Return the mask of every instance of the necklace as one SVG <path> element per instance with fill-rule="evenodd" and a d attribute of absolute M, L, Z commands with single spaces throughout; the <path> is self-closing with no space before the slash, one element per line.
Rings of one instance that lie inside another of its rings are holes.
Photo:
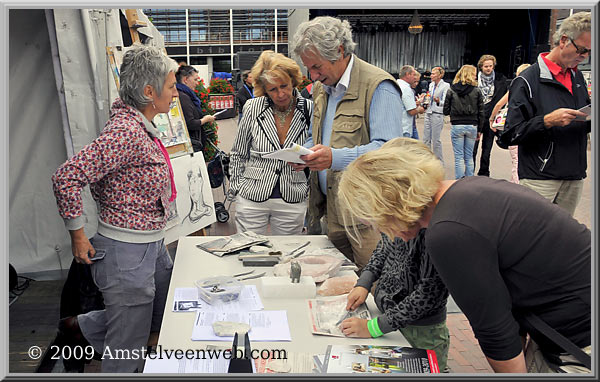
<path fill-rule="evenodd" d="M 283 112 L 276 109 L 278 108 L 274 107 L 273 106 L 273 111 L 279 120 L 279 125 L 284 126 L 286 118 L 288 117 L 291 112 L 293 108 L 294 102 L 294 100 L 291 101 L 287 109 Z"/>

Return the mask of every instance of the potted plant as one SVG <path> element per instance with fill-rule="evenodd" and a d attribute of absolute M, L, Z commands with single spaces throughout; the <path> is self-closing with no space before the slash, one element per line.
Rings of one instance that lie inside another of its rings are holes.
<path fill-rule="evenodd" d="M 215 78 L 210 81 L 210 84 L 209 89 L 211 94 L 232 94 L 235 92 L 233 87 L 228 81 L 224 79 Z"/>
<path fill-rule="evenodd" d="M 217 146 L 219 142 L 218 137 L 218 126 L 216 122 L 211 122 L 203 125 L 207 136 L 207 143 L 204 148 L 203 153 L 205 161 L 207 162 L 213 159 L 216 153 L 216 149 L 209 142 Z M 202 108 L 202 112 L 205 114 L 214 114 L 214 110 L 210 106 L 209 101 L 211 90 L 206 88 L 203 80 L 201 79 L 195 89 L 194 89 L 201 102 Z"/>

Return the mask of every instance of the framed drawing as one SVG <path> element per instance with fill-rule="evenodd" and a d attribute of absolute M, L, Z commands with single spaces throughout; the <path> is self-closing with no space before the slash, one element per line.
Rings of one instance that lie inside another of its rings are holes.
<path fill-rule="evenodd" d="M 177 198 L 171 205 L 168 218 L 167 227 L 165 234 L 165 243 L 168 244 L 179 239 L 180 236 L 186 236 L 216 222 L 216 217 L 212 192 L 208 176 L 208 171 L 202 153 L 199 152 L 192 155 L 181 156 L 173 159 L 172 164 L 177 192 Z"/>

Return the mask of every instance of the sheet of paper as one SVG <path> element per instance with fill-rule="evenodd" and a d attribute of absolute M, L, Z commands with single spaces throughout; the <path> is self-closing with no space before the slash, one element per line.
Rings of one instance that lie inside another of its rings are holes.
<path fill-rule="evenodd" d="M 215 335 L 212 326 L 213 322 L 222 321 L 242 322 L 250 325 L 251 329 L 248 334 L 250 341 L 291 341 L 291 336 L 286 311 L 251 311 L 223 312 L 202 310 L 198 310 L 195 319 L 191 339 L 198 341 L 225 341 L 232 342 L 234 337 L 220 337 Z"/>
<path fill-rule="evenodd" d="M 176 356 L 173 352 L 168 353 L 164 352 L 154 355 L 154 359 L 147 357 L 145 363 L 143 373 L 209 373 L 213 374 L 218 373 L 227 373 L 229 365 L 229 360 L 224 357 L 215 357 L 212 359 L 207 355 L 201 355 L 200 350 L 194 354 L 184 355 L 186 354 Z"/>
<path fill-rule="evenodd" d="M 263 158 L 278 159 L 286 162 L 299 163 L 306 163 L 299 157 L 302 155 L 307 155 L 313 153 L 313 151 L 304 147 L 294 143 L 292 147 L 288 148 L 281 149 L 274 152 L 263 155 Z"/>
<path fill-rule="evenodd" d="M 229 110 L 226 109 L 224 109 L 220 111 L 212 115 L 215 117 Z"/>
<path fill-rule="evenodd" d="M 591 104 L 589 105 L 587 105 L 577 110 L 584 113 L 588 115 L 585 117 L 576 117 L 575 120 L 580 121 L 587 121 L 591 119 Z"/>
<path fill-rule="evenodd" d="M 259 294 L 256 285 L 245 285 L 242 289 L 238 300 L 216 305 L 209 304 L 199 298 L 197 288 L 176 288 L 174 293 L 173 312 L 182 312 L 199 310 L 226 311 L 250 311 L 263 310 L 264 308 Z"/>

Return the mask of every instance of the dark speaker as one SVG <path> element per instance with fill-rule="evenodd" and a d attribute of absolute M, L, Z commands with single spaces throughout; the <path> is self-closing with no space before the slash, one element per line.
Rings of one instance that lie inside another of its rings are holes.
<path fill-rule="evenodd" d="M 9 291 L 10 291 L 14 290 L 17 286 L 18 282 L 18 275 L 15 269 L 14 268 L 10 263 L 9 265 Z"/>

